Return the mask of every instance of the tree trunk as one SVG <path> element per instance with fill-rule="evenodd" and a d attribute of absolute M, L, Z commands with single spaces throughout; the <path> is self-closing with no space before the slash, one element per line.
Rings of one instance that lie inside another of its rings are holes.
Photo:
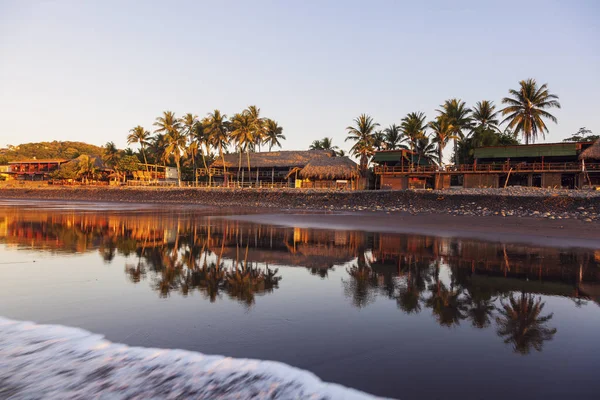
<path fill-rule="evenodd" d="M 440 141 L 440 143 L 438 145 L 438 155 L 439 159 L 438 162 L 440 167 L 443 166 L 443 148 Z"/>
<path fill-rule="evenodd" d="M 144 146 L 145 145 L 141 144 L 141 148 L 144 160 L 146 171 L 147 172 L 149 172 L 148 168 L 148 164 L 145 152 Z"/>
<path fill-rule="evenodd" d="M 178 181 L 178 186 L 181 187 L 181 177 L 180 166 L 180 162 L 179 158 L 176 158 L 175 160 L 177 169 Z"/>
<path fill-rule="evenodd" d="M 248 148 L 247 150 L 247 154 L 248 172 L 248 180 L 251 184 L 251 175 L 250 168 L 251 170 L 250 163 L 250 152 Z"/>
<path fill-rule="evenodd" d="M 225 160 L 223 151 L 222 147 L 222 143 L 219 143 L 219 148 L 220 154 L 222 158 L 223 164 L 224 182 L 224 184 L 226 180 L 228 185 L 229 182 L 227 180 L 227 172 L 225 164 Z"/>
<path fill-rule="evenodd" d="M 459 163 L 458 156 L 458 143 L 456 137 L 453 142 L 454 158 L 454 163 L 456 167 Z"/>

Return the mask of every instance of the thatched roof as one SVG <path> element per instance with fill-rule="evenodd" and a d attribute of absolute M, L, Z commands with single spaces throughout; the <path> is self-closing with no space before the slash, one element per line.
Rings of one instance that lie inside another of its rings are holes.
<path fill-rule="evenodd" d="M 347 157 L 329 157 L 311 160 L 299 173 L 300 177 L 312 179 L 354 179 L 359 177 L 358 165 Z"/>
<path fill-rule="evenodd" d="M 593 159 L 600 160 L 600 139 L 597 140 L 597 141 L 585 150 L 579 155 L 579 159 L 590 160 L 588 159 Z"/>
<path fill-rule="evenodd" d="M 93 156 L 80 155 L 80 156 L 67 162 L 64 166 L 72 165 L 76 165 L 78 166 L 81 161 L 87 157 L 91 160 L 94 166 L 97 170 L 111 170 L 106 165 L 103 160 L 99 157 Z"/>
<path fill-rule="evenodd" d="M 305 151 L 285 151 L 263 152 L 250 152 L 250 168 L 285 168 L 304 167 L 310 162 L 317 159 L 327 159 L 335 155 L 333 151 L 317 150 L 309 150 Z M 239 153 L 224 154 L 225 162 L 225 166 L 229 168 L 238 166 L 240 157 Z M 223 168 L 223 161 L 221 157 L 218 157 L 211 165 L 212 168 Z M 247 155 L 242 153 L 242 167 L 247 169 Z"/>

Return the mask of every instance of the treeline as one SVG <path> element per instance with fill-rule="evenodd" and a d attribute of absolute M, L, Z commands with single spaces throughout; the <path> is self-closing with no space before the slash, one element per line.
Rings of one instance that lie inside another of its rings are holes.
<path fill-rule="evenodd" d="M 240 156 L 240 169 L 242 162 L 241 154 L 245 153 L 249 164 L 249 152 L 260 151 L 263 146 L 270 150 L 274 147 L 281 147 L 281 141 L 285 139 L 282 128 L 275 120 L 261 116 L 259 107 L 253 105 L 229 117 L 217 109 L 201 118 L 191 113 L 186 114 L 179 118 L 172 111 L 165 111 L 161 116 L 157 117 L 153 125 L 154 129 L 152 133 L 139 125 L 131 129 L 127 139 L 128 144 L 136 144 L 140 146 L 140 158 L 145 163 L 166 165 L 174 164 L 178 171 L 179 183 L 181 182 L 183 168 L 187 167 L 188 179 L 190 168 L 193 176 L 197 179 L 197 167 L 207 168 L 216 156 L 223 157 L 232 147 Z M 110 141 L 105 147 L 105 156 L 118 152 Z"/>
<path fill-rule="evenodd" d="M 386 150 L 408 149 L 414 152 L 419 158 L 428 160 L 433 163 L 443 165 L 443 151 L 449 142 L 453 140 L 454 148 L 452 160 L 457 164 L 473 162 L 473 151 L 476 147 L 519 144 L 518 136 L 522 136 L 526 144 L 533 142 L 541 135 L 542 139 L 548 131 L 545 120 L 557 122 L 556 118 L 546 110 L 560 107 L 557 96 L 549 92 L 546 84 L 539 86 L 534 79 L 520 81 L 518 90 L 511 89 L 508 96 L 502 99 L 503 108 L 499 110 L 493 102 L 488 100 L 479 101 L 471 109 L 463 100 L 455 98 L 447 100 L 440 106 L 435 117 L 429 120 L 423 112 L 412 112 L 403 117 L 398 124 L 394 123 L 384 129 L 367 114 L 363 114 L 356 118 L 353 125 L 347 127 L 346 141 L 352 141 L 351 154 L 359 158 L 361 169 L 366 170 L 370 158 L 375 151 Z M 338 150 L 329 137 L 312 142 L 310 148 Z"/>
<path fill-rule="evenodd" d="M 81 142 L 65 141 L 54 141 L 50 142 L 27 143 L 13 146 L 9 145 L 0 155 L 0 165 L 13 161 L 17 161 L 31 159 L 73 159 L 82 155 L 95 156 L 100 157 L 103 153 L 103 148 L 101 147 Z"/>

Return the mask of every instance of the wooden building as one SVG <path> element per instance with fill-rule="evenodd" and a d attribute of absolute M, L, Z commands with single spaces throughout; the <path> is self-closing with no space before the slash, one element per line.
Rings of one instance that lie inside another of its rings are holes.
<path fill-rule="evenodd" d="M 299 151 L 252 152 L 248 154 L 225 154 L 223 158 L 219 157 L 209 166 L 208 171 L 200 168 L 200 175 L 209 175 L 213 183 L 219 186 L 284 187 L 340 188 L 349 189 L 358 187 L 356 182 L 358 178 L 356 164 L 346 157 L 337 157 L 334 151 L 317 150 Z"/>
<path fill-rule="evenodd" d="M 9 169 L 8 174 L 9 174 L 16 179 L 21 180 L 37 180 L 39 181 L 48 179 L 50 173 L 55 171 L 63 164 L 67 163 L 69 160 L 61 159 L 42 159 L 38 160 L 34 159 L 32 160 L 26 160 L 9 162 Z"/>
<path fill-rule="evenodd" d="M 557 143 L 483 147 L 474 150 L 474 164 L 449 165 L 444 167 L 413 162 L 414 158 L 404 156 L 405 149 L 391 152 L 377 152 L 372 160 L 375 164 L 374 172 L 379 178 L 381 189 L 394 190 L 412 188 L 423 188 L 444 189 L 450 187 L 451 182 L 459 183 L 466 188 L 495 188 L 507 186 L 520 186 L 562 188 L 578 188 L 600 184 L 600 161 L 598 157 L 600 152 L 600 144 L 589 142 L 580 143 L 570 142 Z"/>
<path fill-rule="evenodd" d="M 372 160 L 376 165 L 375 172 L 379 177 L 379 188 L 389 190 L 416 189 L 423 189 L 436 187 L 436 178 L 431 172 L 437 170 L 436 166 L 432 164 L 430 160 L 419 156 L 416 153 L 406 149 L 400 149 L 398 150 L 388 150 L 376 152 Z"/>

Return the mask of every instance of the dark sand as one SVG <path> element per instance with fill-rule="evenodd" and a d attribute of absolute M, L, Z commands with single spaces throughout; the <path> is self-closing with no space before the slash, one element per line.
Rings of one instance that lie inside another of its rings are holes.
<path fill-rule="evenodd" d="M 229 205 L 226 198 L 220 205 L 216 200 L 207 205 L 191 201 L 161 202 L 157 199 L 147 202 L 134 202 L 135 198 L 140 198 L 139 193 L 122 201 L 115 199 L 107 201 L 102 196 L 94 201 L 89 197 L 77 200 L 54 196 L 41 201 L 38 195 L 52 191 L 34 191 L 36 196 L 4 199 L 0 190 L 0 205 L 30 208 L 49 208 L 59 210 L 101 211 L 150 212 L 190 211 L 202 215 L 210 215 L 244 221 L 275 225 L 322 229 L 351 230 L 397 233 L 409 233 L 438 236 L 450 236 L 510 243 L 523 243 L 564 248 L 577 247 L 600 249 L 600 226 L 595 223 L 589 223 L 573 219 L 557 219 L 508 216 L 478 216 L 462 215 L 456 216 L 438 212 L 412 214 L 407 212 L 359 211 L 325 211 L 318 209 L 276 208 L 272 205 L 265 207 L 258 207 L 254 204 L 245 204 Z M 61 194 L 73 192 L 58 190 Z M 119 194 L 123 194 L 120 190 L 116 190 Z M 86 196 L 91 193 L 82 192 Z"/>
<path fill-rule="evenodd" d="M 600 249 L 600 228 L 595 224 L 591 224 L 576 220 L 553 220 L 537 218 L 487 216 L 489 217 L 471 216 L 455 216 L 440 214 L 424 214 L 412 215 L 408 213 L 391 213 L 376 212 L 366 213 L 353 213 L 303 214 L 277 213 L 229 216 L 225 218 L 258 223 L 305 228 L 345 230 L 354 230 L 395 233 L 408 233 L 447 237 L 458 237 L 508 243 L 521 243 L 534 245 L 567 248 L 579 247 L 584 248 Z"/>

